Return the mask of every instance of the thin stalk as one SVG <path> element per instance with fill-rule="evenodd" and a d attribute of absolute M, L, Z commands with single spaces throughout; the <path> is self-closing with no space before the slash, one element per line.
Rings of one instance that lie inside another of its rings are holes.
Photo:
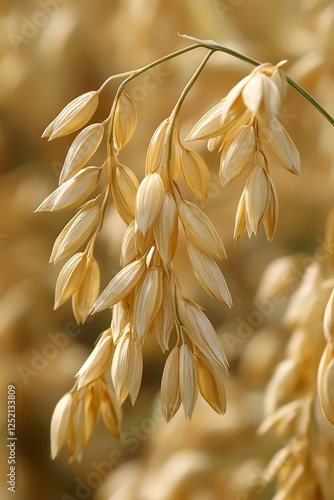
<path fill-rule="evenodd" d="M 98 92 L 100 92 L 105 85 L 114 78 L 119 78 L 123 76 L 128 76 L 120 85 L 115 96 L 115 100 L 128 82 L 145 72 L 162 63 L 172 59 L 192 50 L 199 47 L 199 44 L 195 44 L 190 46 L 189 46 L 169 54 L 150 63 L 138 69 L 117 75 L 115 75 L 107 79 L 104 83 L 100 88 Z"/>
<path fill-rule="evenodd" d="M 128 82 L 145 72 L 162 63 L 179 56 L 194 49 L 199 47 L 199 44 L 195 44 L 182 49 L 181 49 L 156 60 L 136 70 L 131 71 L 117 75 L 115 75 L 107 79 L 97 92 L 99 92 L 114 78 L 118 78 L 124 76 L 128 76 L 119 86 L 115 95 L 112 108 L 107 118 L 103 123 L 110 121 L 107 134 L 107 142 L 110 142 L 112 134 L 113 129 L 114 113 L 117 102 L 121 93 Z"/>
<path fill-rule="evenodd" d="M 158 59 L 147 65 L 134 71 L 121 85 L 121 87 L 134 78 L 160 64 L 167 61 L 179 56 L 196 48 L 198 48 L 198 44 L 194 44 L 183 49 L 181 49 Z"/>
<path fill-rule="evenodd" d="M 289 84 L 309 101 L 334 127 L 334 119 L 309 93 L 294 80 L 286 74 L 285 75 L 287 80 Z"/>
<path fill-rule="evenodd" d="M 200 45 L 196 44 L 179 50 L 158 59 L 151 63 L 140 68 L 135 70 L 131 70 L 126 72 L 110 76 L 100 87 L 97 91 L 99 94 L 103 90 L 108 83 L 114 79 L 119 78 L 127 78 L 121 85 L 155 66 L 166 61 L 183 54 L 198 47 Z"/>
<path fill-rule="evenodd" d="M 183 103 L 188 93 L 191 89 L 202 71 L 207 63 L 209 59 L 214 52 L 213 50 L 210 50 L 206 55 L 194 74 L 193 75 L 185 87 L 177 102 L 172 111 L 170 116 L 172 121 L 173 123 L 175 119 L 178 114 Z"/>
<path fill-rule="evenodd" d="M 170 120 L 168 128 L 168 132 L 169 136 L 168 141 L 168 165 L 171 160 L 172 154 L 172 150 L 173 132 L 175 129 L 175 122 L 184 101 L 188 93 L 191 89 L 196 81 L 203 70 L 209 59 L 214 52 L 215 51 L 210 50 L 206 55 L 191 78 L 188 82 L 183 90 L 172 111 L 169 118 Z M 168 172 L 169 178 L 172 186 L 172 178 L 171 173 L 169 167 Z M 178 127 L 177 130 L 177 135 L 178 133 Z"/>

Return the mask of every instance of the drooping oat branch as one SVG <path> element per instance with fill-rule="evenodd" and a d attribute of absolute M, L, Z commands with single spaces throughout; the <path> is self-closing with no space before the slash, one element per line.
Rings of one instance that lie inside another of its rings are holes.
<path fill-rule="evenodd" d="M 202 41 L 183 35 L 197 43 L 158 59 L 138 69 L 109 77 L 98 90 L 89 92 L 72 100 L 46 129 L 42 136 L 52 139 L 70 134 L 81 129 L 70 147 L 60 174 L 59 185 L 40 205 L 36 211 L 60 211 L 76 208 L 77 212 L 56 239 L 50 260 L 56 263 L 69 258 L 60 272 L 56 285 L 55 308 L 72 298 L 72 307 L 77 323 L 83 323 L 89 315 L 109 308 L 112 313 L 111 326 L 101 337 L 91 355 L 77 374 L 77 383 L 56 407 L 51 425 L 52 457 L 56 456 L 64 442 L 68 443 L 71 459 L 79 458 L 95 425 L 100 411 L 106 426 L 115 434 L 119 432 L 120 418 L 119 406 L 129 397 L 133 405 L 140 389 L 143 367 L 143 346 L 154 335 L 162 351 L 170 351 L 165 364 L 161 384 L 161 407 L 167 421 L 171 419 L 182 405 L 187 418 L 191 418 L 199 391 L 216 412 L 223 414 L 226 409 L 224 378 L 228 370 L 228 362 L 213 326 L 201 307 L 183 294 L 174 267 L 174 261 L 179 239 L 179 228 L 183 227 L 190 265 L 199 284 L 211 297 L 232 306 L 232 299 L 221 270 L 216 261 L 226 259 L 225 248 L 217 230 L 199 207 L 184 198 L 180 185 L 180 178 L 186 183 L 199 204 L 203 205 L 209 196 L 210 174 L 207 165 L 199 154 L 184 145 L 180 137 L 180 110 L 186 98 L 211 57 L 216 51 L 223 51 L 257 67 L 194 125 L 186 140 L 207 139 L 210 152 L 217 149 L 221 152 L 220 180 L 223 187 L 244 171 L 248 171 L 246 183 L 237 208 L 234 237 L 236 241 L 244 232 L 256 236 L 262 223 L 269 241 L 273 238 L 278 217 L 278 196 L 270 174 L 269 155 L 291 173 L 299 174 L 300 164 L 298 151 L 278 119 L 284 97 L 286 82 L 293 83 L 281 69 L 283 62 L 274 65 L 261 63 L 211 41 Z M 127 84 L 151 68 L 198 48 L 208 48 L 208 52 L 182 91 L 169 116 L 163 120 L 153 134 L 147 149 L 144 176 L 140 183 L 130 167 L 120 163 L 119 155 L 129 143 L 137 126 L 137 108 L 126 91 Z M 100 294 L 100 268 L 94 257 L 94 248 L 111 199 L 127 227 L 122 241 L 120 270 Z M 101 123 L 87 124 L 97 109 L 100 94 L 110 82 L 117 78 L 123 79 L 116 92 L 107 118 Z M 98 149 L 104 146 L 105 158 L 101 166 L 87 166 Z M 110 370 L 112 383 L 106 382 Z"/>

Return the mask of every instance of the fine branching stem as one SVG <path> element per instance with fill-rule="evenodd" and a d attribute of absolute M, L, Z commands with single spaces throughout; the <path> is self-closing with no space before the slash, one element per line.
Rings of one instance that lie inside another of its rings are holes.
<path fill-rule="evenodd" d="M 194 74 L 185 87 L 172 112 L 171 115 L 172 120 L 175 121 L 174 120 L 178 114 L 181 107 L 188 93 L 191 89 L 201 73 L 214 51 L 210 50 L 206 55 Z"/>
<path fill-rule="evenodd" d="M 209 49 L 210 53 L 209 57 L 215 52 L 223 52 L 237 58 L 254 66 L 260 66 L 262 63 L 248 56 L 210 40 L 203 40 L 187 35 L 183 34 L 179 36 L 195 42 L 194 44 L 174 52 L 156 60 L 136 70 L 130 71 L 112 76 L 106 80 L 97 92 L 100 93 L 112 79 L 126 77 L 119 87 L 119 92 L 121 92 L 125 85 L 133 79 L 156 66 L 190 51 L 200 47 Z M 285 73 L 286 78 L 288 83 L 312 104 L 333 126 L 334 124 L 334 119 L 317 101 L 313 96 L 288 75 Z"/>
<path fill-rule="evenodd" d="M 287 80 L 290 85 L 294 88 L 310 102 L 334 127 L 334 119 L 317 101 L 302 87 L 294 80 L 286 74 L 285 75 Z"/>
<path fill-rule="evenodd" d="M 221 45 L 213 41 L 209 40 L 202 40 L 186 35 L 180 35 L 183 37 L 192 41 L 196 42 L 198 47 L 201 47 L 210 49 L 213 51 L 220 51 L 226 53 L 235 57 L 241 60 L 249 63 L 256 66 L 263 64 L 258 61 L 236 51 Z M 285 73 L 286 78 L 288 83 L 304 97 L 334 126 L 334 119 L 309 93 L 294 80 L 290 76 Z"/>

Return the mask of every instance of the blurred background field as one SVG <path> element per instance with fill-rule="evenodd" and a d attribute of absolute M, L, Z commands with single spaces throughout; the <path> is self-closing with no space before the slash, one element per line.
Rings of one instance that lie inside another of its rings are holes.
<path fill-rule="evenodd" d="M 334 111 L 334 3 L 329 0 L 306 0 L 271 2 L 263 0 L 37 0 L 0 1 L 0 257 L 0 444 L 1 499 L 12 498 L 5 480 L 8 468 L 6 392 L 9 383 L 17 386 L 17 500 L 93 499 L 98 500 L 250 500 L 249 489 L 280 443 L 272 434 L 261 438 L 255 432 L 262 419 L 262 394 L 278 361 L 282 358 L 289 333 L 282 323 L 286 300 L 269 313 L 259 310 L 254 298 L 267 265 L 280 257 L 291 256 L 303 267 L 307 255 L 322 247 L 327 215 L 333 204 L 334 159 L 332 126 L 304 99 L 290 87 L 280 119 L 300 151 L 302 170 L 298 178 L 277 167 L 272 173 L 280 200 L 280 216 L 274 241 L 268 244 L 263 233 L 249 241 L 245 236 L 233 245 L 234 216 L 245 178 L 241 178 L 221 190 L 218 184 L 219 154 L 207 152 L 203 141 L 194 146 L 206 160 L 213 178 L 206 210 L 226 245 L 228 257 L 222 268 L 235 303 L 231 311 L 206 296 L 194 279 L 181 242 L 176 262 L 185 292 L 202 305 L 220 334 L 231 366 L 231 375 L 227 382 L 228 413 L 220 418 L 205 404 L 199 403 L 191 423 L 186 421 L 181 410 L 169 425 L 162 423 L 156 404 L 165 357 L 153 343 L 146 347 L 143 385 L 135 407 L 125 403 L 122 442 L 117 442 L 102 425 L 97 428 L 80 462 L 68 465 L 66 450 L 52 463 L 49 448 L 49 422 L 57 400 L 72 387 L 74 375 L 86 359 L 99 333 L 110 325 L 108 312 L 92 317 L 85 326 L 76 327 L 69 304 L 53 312 L 54 286 L 60 267 L 47 264 L 54 240 L 69 218 L 69 214 L 33 214 L 36 207 L 57 185 L 57 176 L 72 138 L 48 142 L 39 138 L 45 127 L 72 98 L 99 87 L 109 75 L 135 69 L 188 44 L 177 32 L 215 41 L 262 61 L 274 63 L 287 58 L 286 71 L 303 86 L 333 115 Z M 137 105 L 138 125 L 133 139 L 122 155 L 122 161 L 142 178 L 148 141 L 157 126 L 168 114 L 204 53 L 202 49 L 167 63 L 154 72 L 131 83 L 128 90 Z M 219 101 L 252 68 L 226 55 L 216 53 L 187 98 L 181 116 L 183 139 L 202 114 Z M 105 285 L 118 269 L 120 243 L 125 227 L 111 206 L 106 226 L 99 240 L 98 255 Z M 97 117 L 102 120 L 107 116 L 117 83 L 106 89 Z M 257 495 L 261 499 L 273 498 L 271 486 Z"/>

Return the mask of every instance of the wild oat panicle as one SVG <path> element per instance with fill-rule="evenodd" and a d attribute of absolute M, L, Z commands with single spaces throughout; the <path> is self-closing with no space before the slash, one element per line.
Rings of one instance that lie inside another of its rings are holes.
<path fill-rule="evenodd" d="M 185 236 L 190 267 L 202 288 L 213 298 L 232 306 L 232 298 L 218 261 L 226 259 L 226 251 L 220 235 L 202 209 L 184 197 L 182 193 L 185 183 L 201 206 L 209 199 L 210 171 L 201 155 L 184 145 L 180 132 L 180 112 L 185 99 L 213 53 L 219 49 L 203 44 L 209 51 L 183 90 L 170 115 L 163 119 L 153 134 L 147 149 L 144 177 L 139 182 L 131 167 L 119 161 L 119 155 L 129 143 L 137 127 L 137 108 L 125 89 L 127 83 L 166 59 L 158 60 L 138 70 L 111 77 L 96 91 L 88 92 L 69 103 L 45 130 L 43 136 L 52 139 L 70 134 L 81 129 L 72 142 L 60 173 L 59 186 L 38 206 L 37 211 L 62 211 L 73 209 L 78 210 L 56 239 L 49 260 L 55 264 L 65 260 L 56 284 L 55 309 L 71 298 L 74 315 L 78 323 L 84 323 L 89 315 L 107 309 L 112 311 L 110 328 L 103 333 L 85 364 L 78 372 L 75 387 L 56 405 L 51 424 L 51 447 L 53 459 L 64 443 L 68 443 L 70 459 L 79 459 L 100 414 L 107 428 L 115 435 L 119 435 L 120 419 L 120 406 L 129 395 L 133 405 L 140 389 L 143 369 L 143 348 L 148 339 L 154 337 L 163 352 L 168 351 L 161 384 L 161 407 L 166 420 L 170 420 L 182 404 L 186 418 L 191 418 L 199 393 L 219 415 L 226 412 L 224 378 L 228 372 L 228 362 L 215 329 L 199 304 L 184 296 L 174 265 L 181 227 Z M 299 173 L 299 155 L 289 136 L 278 120 L 286 88 L 286 78 L 281 68 L 283 63 L 273 65 L 266 63 L 257 67 L 231 90 L 223 100 L 202 117 L 189 134 L 187 140 L 208 139 L 208 149 L 221 151 L 220 178 L 223 187 L 247 169 L 249 173 L 237 210 L 234 238 L 238 239 L 243 232 L 256 235 L 263 223 L 269 241 L 273 238 L 278 216 L 278 197 L 270 174 L 267 154 L 269 150 L 281 165 L 293 173 Z M 95 246 L 111 199 L 126 227 L 121 248 L 120 269 L 100 294 L 100 269 L 94 255 Z M 124 79 L 117 90 L 108 117 L 101 123 L 88 124 L 99 104 L 99 96 L 109 82 L 117 77 Z M 95 167 L 94 154 L 103 148 L 105 160 Z M 195 45 L 169 55 L 170 59 L 202 45 Z M 326 378 L 330 377 L 326 358 Z"/>

